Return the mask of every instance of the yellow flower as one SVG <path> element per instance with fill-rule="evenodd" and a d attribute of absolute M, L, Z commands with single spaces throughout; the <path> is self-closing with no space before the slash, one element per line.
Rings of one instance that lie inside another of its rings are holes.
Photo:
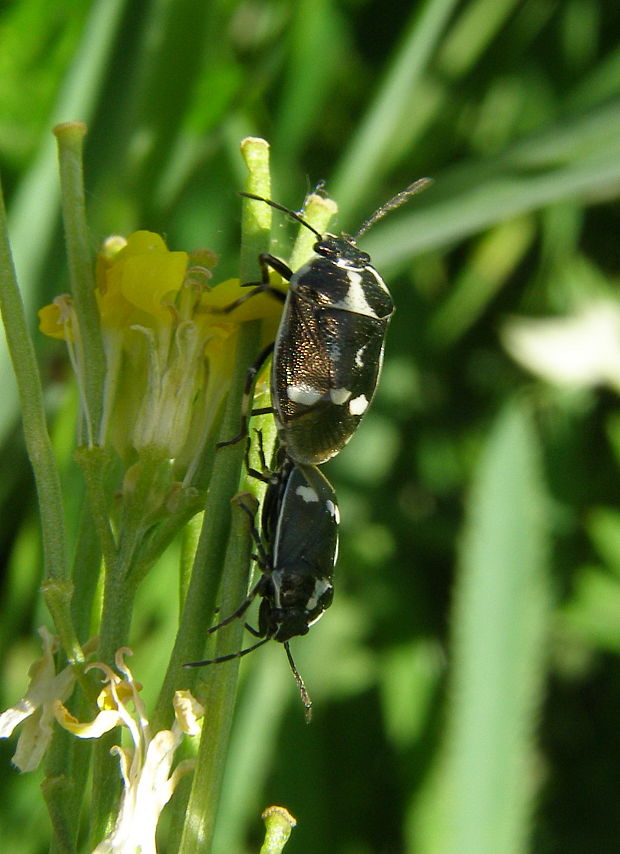
<path fill-rule="evenodd" d="M 221 310 L 250 291 L 233 278 L 211 288 L 210 284 L 215 256 L 206 249 L 189 256 L 186 252 L 169 250 L 160 236 L 148 231 L 137 231 L 125 238 L 116 235 L 107 239 L 97 256 L 96 294 L 106 361 L 102 424 L 96 440 L 100 445 L 112 444 L 129 469 L 144 456 L 171 462 L 173 480 L 190 483 L 192 475 L 199 467 L 201 453 L 212 437 L 215 420 L 231 380 L 239 325 L 250 320 L 261 320 L 264 344 L 274 339 L 282 303 L 266 293 L 254 297 L 226 314 Z M 86 388 L 79 326 L 70 298 L 62 296 L 40 311 L 42 332 L 66 340 L 80 389 Z"/>
<path fill-rule="evenodd" d="M 40 328 L 42 332 L 50 337 L 66 340 L 70 342 L 73 341 L 73 326 L 76 322 L 75 312 L 72 301 L 70 296 L 65 294 L 56 297 L 52 303 L 39 310 Z"/>
<path fill-rule="evenodd" d="M 118 236 L 109 238 L 99 256 L 97 270 L 97 294 L 103 326 L 124 326 L 129 322 L 142 322 L 144 313 L 148 318 L 165 321 L 170 318 L 170 307 L 183 283 L 188 264 L 188 253 L 179 251 L 169 251 L 160 235 L 147 231 L 137 231 L 130 235 L 123 246 Z"/>

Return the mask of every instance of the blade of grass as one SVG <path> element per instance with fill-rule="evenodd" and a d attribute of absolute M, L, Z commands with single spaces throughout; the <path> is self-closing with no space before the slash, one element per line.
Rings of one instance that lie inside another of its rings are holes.
<path fill-rule="evenodd" d="M 457 4 L 454 0 L 427 0 L 422 4 L 417 4 L 413 15 L 408 25 L 402 45 L 395 55 L 374 100 L 357 130 L 330 183 L 330 192 L 338 202 L 340 209 L 347 214 L 368 190 L 368 184 L 378 184 L 391 162 L 388 155 L 393 139 L 397 138 L 399 128 L 404 114 L 413 108 L 415 88 L 444 31 L 446 22 Z"/>
<path fill-rule="evenodd" d="M 540 705 L 549 607 L 546 504 L 537 442 L 528 408 L 521 402 L 510 404 L 502 413 L 492 431 L 480 461 L 471 496 L 462 545 L 453 616 L 453 656 L 450 701 L 444 746 L 430 783 L 423 792 L 420 807 L 411 829 L 411 848 L 423 854 L 512 854 L 526 851 L 535 781 L 533 771 L 534 731 Z"/>
<path fill-rule="evenodd" d="M 605 199 L 620 192 L 620 103 L 615 102 L 594 112 L 527 138 L 499 157 L 460 166 L 437 177 L 434 186 L 411 207 L 379 224 L 364 240 L 363 246 L 380 269 L 396 269 L 420 252 L 454 243 L 493 224 L 564 199 L 599 195 Z"/>
<path fill-rule="evenodd" d="M 56 148 L 50 134 L 42 142 L 35 160 L 19 186 L 12 201 L 9 217 L 9 228 L 15 265 L 22 287 L 27 316 L 32 318 L 37 298 L 36 283 L 41 275 L 54 230 L 57 224 L 59 194 Z M 125 0 L 101 0 L 93 5 L 82 40 L 50 118 L 50 128 L 63 121 L 77 119 L 88 121 L 94 110 L 108 64 L 111 49 L 125 5 Z M 4 434 L 16 418 L 17 402 L 8 355 L 3 341 L 0 341 L 0 385 L 3 390 L 3 405 L 0 411 L 0 437 Z"/>
<path fill-rule="evenodd" d="M 292 24 L 290 43 L 291 55 L 284 89 L 279 102 L 277 119 L 274 124 L 273 147 L 278 153 L 279 168 L 282 175 L 290 169 L 308 137 L 308 132 L 316 119 L 316 115 L 333 84 L 334 70 L 345 43 L 342 22 L 333 3 L 328 0 L 303 0 L 295 4 L 295 16 Z M 317 48 L 321 53 L 321 61 L 317 63 Z"/>

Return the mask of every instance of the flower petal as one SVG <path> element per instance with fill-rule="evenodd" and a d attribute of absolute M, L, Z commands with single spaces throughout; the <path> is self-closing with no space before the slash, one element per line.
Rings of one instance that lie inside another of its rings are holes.
<path fill-rule="evenodd" d="M 232 311 L 226 314 L 219 313 L 219 319 L 224 319 L 232 323 L 240 323 L 248 321 L 269 318 L 279 318 L 283 303 L 269 293 L 265 292 L 247 299 L 239 306 Z M 240 298 L 245 297 L 251 292 L 250 288 L 241 286 L 239 279 L 230 279 L 220 283 L 202 296 L 201 305 L 208 310 L 225 308 Z M 213 315 L 218 318 L 218 313 Z"/>
<path fill-rule="evenodd" d="M 93 721 L 81 723 L 70 713 L 62 703 L 57 700 L 54 706 L 54 713 L 57 721 L 63 728 L 80 738 L 98 738 L 105 733 L 120 725 L 123 721 L 117 711 L 109 709 L 99 712 Z"/>
<path fill-rule="evenodd" d="M 204 708 L 192 694 L 189 690 L 179 690 L 175 692 L 173 702 L 176 719 L 183 732 L 189 735 L 197 735 L 202 731 L 198 720 L 204 716 Z"/>
<path fill-rule="evenodd" d="M 513 357 L 527 368 L 550 382 L 560 385 L 579 387 L 607 384 L 620 392 L 620 304 L 610 300 L 597 300 L 583 306 L 569 317 L 539 320 L 514 319 L 507 324 L 503 331 L 503 342 Z"/>

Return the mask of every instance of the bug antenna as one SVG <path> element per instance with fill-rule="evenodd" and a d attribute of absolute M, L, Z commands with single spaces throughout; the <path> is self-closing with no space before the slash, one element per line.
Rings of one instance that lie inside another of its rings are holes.
<path fill-rule="evenodd" d="M 280 204 L 269 199 L 253 194 L 245 192 L 238 193 L 243 197 L 263 202 L 275 209 L 280 210 L 299 223 L 304 226 L 316 235 L 320 239 L 322 238 L 322 234 L 305 220 L 301 215 L 296 212 L 291 210 Z"/>
<path fill-rule="evenodd" d="M 288 641 L 283 643 L 292 673 L 296 681 L 305 710 L 305 719 L 307 724 L 311 723 L 312 715 L 312 701 L 307 690 L 304 682 L 294 662 L 290 649 Z"/>
<path fill-rule="evenodd" d="M 426 177 L 417 180 L 380 207 L 363 223 L 353 238 L 354 243 L 379 220 L 385 216 L 385 215 L 403 204 L 413 196 L 424 190 L 433 183 L 432 179 Z"/>
<path fill-rule="evenodd" d="M 266 637 L 250 647 L 239 651 L 221 656 L 211 659 L 182 664 L 184 668 L 199 667 L 213 664 L 217 664 L 243 657 L 266 643 L 272 638 Z"/>

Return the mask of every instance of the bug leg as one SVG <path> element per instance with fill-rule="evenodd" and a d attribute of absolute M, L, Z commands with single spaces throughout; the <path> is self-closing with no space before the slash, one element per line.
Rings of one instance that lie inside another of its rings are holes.
<path fill-rule="evenodd" d="M 244 626 L 247 631 L 254 636 L 258 638 L 263 637 L 262 633 L 253 627 L 248 623 L 245 623 Z"/>
<path fill-rule="evenodd" d="M 289 281 L 293 274 L 289 267 L 279 259 L 268 253 L 262 253 L 259 257 L 261 272 L 261 282 L 245 282 L 241 287 L 251 287 L 252 290 L 238 298 L 226 306 L 220 307 L 213 306 L 208 309 L 211 313 L 220 314 L 228 314 L 250 299 L 262 293 L 266 293 L 281 303 L 285 302 L 286 294 L 271 285 L 269 271 L 271 269 L 276 270 L 285 281 Z"/>
<path fill-rule="evenodd" d="M 243 657 L 244 656 L 266 643 L 270 638 L 266 637 L 250 647 L 237 652 L 228 654 L 211 659 L 193 662 L 189 662 L 182 665 L 185 668 L 200 667 L 202 666 L 221 663 Z"/>
<path fill-rule="evenodd" d="M 258 584 L 254 587 L 236 610 L 226 618 L 216 625 L 210 627 L 207 631 L 208 634 L 213 633 L 228 625 L 241 617 L 249 607 L 258 593 L 259 580 Z"/>
<path fill-rule="evenodd" d="M 271 289 L 272 294 L 277 298 L 285 299 L 286 295 L 274 288 L 270 285 L 269 272 L 270 268 L 277 272 L 285 281 L 289 281 L 293 275 L 293 271 L 281 260 L 275 256 L 269 253 L 261 253 L 259 256 L 262 280 L 261 284 L 264 290 Z"/>
<path fill-rule="evenodd" d="M 258 554 L 258 562 L 261 567 L 270 567 L 270 561 L 264 547 L 259 533 L 255 525 L 255 515 L 252 509 L 241 499 L 236 503 L 246 514 L 250 521 L 250 528 L 253 540 L 254 540 Z M 262 593 L 261 588 L 264 583 L 264 575 L 259 580 L 242 605 L 240 611 L 236 616 L 241 616 L 256 595 Z M 208 631 L 214 631 L 214 628 Z"/>
<path fill-rule="evenodd" d="M 233 439 L 222 441 L 217 443 L 216 448 L 219 448 L 235 444 L 248 435 L 248 423 L 250 415 L 250 403 L 252 396 L 254 382 L 257 374 L 265 362 L 272 352 L 275 344 L 271 343 L 263 349 L 255 361 L 247 371 L 242 402 L 241 425 L 239 433 Z M 267 412 L 272 411 L 267 408 Z"/>
<path fill-rule="evenodd" d="M 258 429 L 255 430 L 257 440 L 258 448 L 257 452 L 261 468 L 257 469 L 253 468 L 250 461 L 251 440 L 248 438 L 245 454 L 245 465 L 248 475 L 268 485 L 274 485 L 278 482 L 279 476 L 279 472 L 272 470 L 267 463 L 264 448 L 262 431 Z M 257 414 L 254 410 L 252 414 Z"/>
<path fill-rule="evenodd" d="M 245 465 L 248 475 L 264 483 L 269 484 L 273 482 L 273 476 L 267 466 L 263 446 L 262 431 L 256 430 L 258 444 L 259 448 L 258 452 L 259 460 L 261 466 L 260 470 L 253 468 L 250 461 L 251 440 L 248 436 L 245 453 Z"/>

